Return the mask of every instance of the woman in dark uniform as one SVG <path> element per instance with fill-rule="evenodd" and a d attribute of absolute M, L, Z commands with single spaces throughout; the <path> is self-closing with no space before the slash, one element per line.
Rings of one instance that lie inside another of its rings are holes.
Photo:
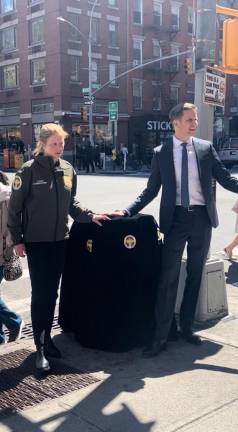
<path fill-rule="evenodd" d="M 53 123 L 43 125 L 40 132 L 39 141 L 34 152 L 36 158 L 23 164 L 22 168 L 16 173 L 12 188 L 12 194 L 10 199 L 8 225 L 15 247 L 16 253 L 21 257 L 27 256 L 32 289 L 31 313 L 34 338 L 36 349 L 36 367 L 38 371 L 44 372 L 50 370 L 49 357 L 61 357 L 61 353 L 55 346 L 50 336 L 59 284 L 64 265 L 67 240 L 69 231 L 68 222 L 69 215 L 75 220 L 81 222 L 94 222 L 101 225 L 100 220 L 109 219 L 105 214 L 95 214 L 91 211 L 82 207 L 76 198 L 77 176 L 71 164 L 61 158 L 64 150 L 64 141 L 67 135 L 61 126 Z"/>

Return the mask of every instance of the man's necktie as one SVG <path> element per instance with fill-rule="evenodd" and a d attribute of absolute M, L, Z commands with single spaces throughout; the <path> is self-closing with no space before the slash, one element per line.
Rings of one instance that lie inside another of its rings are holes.
<path fill-rule="evenodd" d="M 186 142 L 181 144 L 182 148 L 182 158 L 181 177 L 181 205 L 184 207 L 189 207 L 189 195 L 188 176 L 188 161 L 187 148 L 187 144 Z"/>

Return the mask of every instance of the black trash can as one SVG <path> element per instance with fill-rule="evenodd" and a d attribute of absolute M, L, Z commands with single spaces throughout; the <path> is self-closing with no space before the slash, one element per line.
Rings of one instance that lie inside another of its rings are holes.
<path fill-rule="evenodd" d="M 59 323 L 64 331 L 73 331 L 77 339 L 83 346 L 110 351 L 125 351 L 144 344 L 148 341 L 151 336 L 154 325 L 154 305 L 159 273 L 160 254 L 162 245 L 158 237 L 158 226 L 152 216 L 139 214 L 133 217 L 116 218 L 109 221 L 104 221 L 102 228 L 93 223 L 87 224 L 74 223 L 71 227 L 68 253 L 61 285 L 59 316 Z"/>

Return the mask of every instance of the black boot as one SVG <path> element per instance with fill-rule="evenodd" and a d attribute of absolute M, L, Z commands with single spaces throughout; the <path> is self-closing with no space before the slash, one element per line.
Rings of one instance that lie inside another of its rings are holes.
<path fill-rule="evenodd" d="M 39 337 L 36 342 L 36 368 L 38 372 L 42 373 L 46 372 L 50 370 L 50 365 L 48 361 L 45 356 L 44 350 L 45 334 L 45 330 L 44 330 L 40 333 Z"/>
<path fill-rule="evenodd" d="M 46 334 L 45 338 L 44 347 L 44 351 L 46 358 L 50 357 L 57 358 L 61 358 L 62 356 L 60 351 L 54 344 L 49 334 Z"/>

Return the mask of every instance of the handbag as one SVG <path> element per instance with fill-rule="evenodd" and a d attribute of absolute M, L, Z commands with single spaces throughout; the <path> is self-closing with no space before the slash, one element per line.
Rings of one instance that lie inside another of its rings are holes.
<path fill-rule="evenodd" d="M 14 281 L 21 277 L 23 272 L 22 266 L 21 262 L 20 257 L 13 253 L 8 260 L 6 258 L 3 267 L 3 277 L 4 277 L 6 281 Z"/>

